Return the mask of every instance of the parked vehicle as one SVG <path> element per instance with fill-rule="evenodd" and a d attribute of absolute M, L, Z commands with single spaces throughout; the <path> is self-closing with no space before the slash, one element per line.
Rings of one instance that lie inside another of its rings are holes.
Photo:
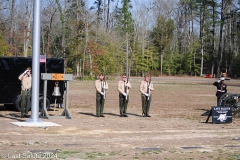
<path fill-rule="evenodd" d="M 0 104 L 4 104 L 7 108 L 14 108 L 18 111 L 20 111 L 21 107 L 21 82 L 18 78 L 19 75 L 25 71 L 27 67 L 31 67 L 32 65 L 32 58 L 30 57 L 0 57 Z M 60 58 L 47 58 L 45 63 L 40 63 L 39 61 L 40 69 L 40 77 L 41 79 L 41 73 L 64 73 L 64 59 Z M 51 104 L 55 103 L 55 99 L 56 97 L 52 95 L 56 81 L 48 81 L 47 84 L 47 93 L 46 108 L 49 109 Z M 39 91 L 39 109 L 40 111 L 43 107 L 43 87 L 44 81 L 40 79 Z M 57 101 L 56 103 L 62 103 L 63 101 L 63 97 L 64 93 L 65 85 L 63 81 L 59 81 L 59 87 L 61 95 L 57 97 Z"/>

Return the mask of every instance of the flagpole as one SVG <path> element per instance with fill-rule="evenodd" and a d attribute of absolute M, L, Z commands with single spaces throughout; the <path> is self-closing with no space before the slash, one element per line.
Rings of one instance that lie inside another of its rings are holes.
<path fill-rule="evenodd" d="M 33 40 L 32 59 L 32 72 L 33 70 L 32 77 L 32 86 L 31 105 L 31 119 L 26 122 L 31 123 L 42 123 L 42 122 L 39 118 L 39 90 L 40 72 L 40 59 L 39 61 L 40 55 L 40 25 L 41 27 L 40 19 L 41 15 L 40 17 L 41 0 L 34 0 L 34 8 L 33 27 Z"/>

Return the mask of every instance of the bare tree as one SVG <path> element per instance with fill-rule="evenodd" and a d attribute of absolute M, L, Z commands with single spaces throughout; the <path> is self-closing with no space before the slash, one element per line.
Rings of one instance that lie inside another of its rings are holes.
<path fill-rule="evenodd" d="M 57 9 L 56 5 L 55 0 L 49 0 L 43 8 L 42 15 L 42 53 L 44 53 L 47 57 L 56 56 L 53 52 L 52 54 L 50 50 L 53 45 L 53 38 L 55 33 L 53 33 L 53 27 L 58 25 L 55 23 L 58 23 L 56 19 L 57 19 Z"/>
<path fill-rule="evenodd" d="M 27 57 L 28 56 L 28 52 L 29 44 L 31 39 L 30 37 L 31 29 L 31 25 L 33 14 L 33 2 L 32 4 L 30 0 L 30 2 L 26 0 L 24 1 L 25 9 L 25 16 L 26 18 L 24 28 L 25 28 L 24 31 L 23 35 L 24 39 L 24 45 L 23 47 L 24 57 Z"/>
<path fill-rule="evenodd" d="M 14 37 L 13 39 L 14 35 L 14 25 L 13 27 L 14 22 L 15 8 L 15 0 L 12 0 L 11 11 L 11 19 L 10 30 L 9 43 L 11 47 L 11 51 L 10 51 L 13 55 L 13 44 L 14 42 L 13 41 Z M 17 56 L 16 51 L 15 52 L 15 56 Z"/>
<path fill-rule="evenodd" d="M 223 47 L 222 49 L 223 43 L 223 35 L 224 23 L 226 20 L 228 10 L 229 12 L 228 8 L 229 4 L 233 3 L 232 2 L 228 0 L 223 0 L 221 1 L 220 16 L 220 23 L 221 21 L 220 25 L 219 40 L 218 51 L 217 68 L 217 77 L 218 77 L 222 76 L 220 74 L 222 70 L 221 69 L 222 62 L 223 52 Z"/>

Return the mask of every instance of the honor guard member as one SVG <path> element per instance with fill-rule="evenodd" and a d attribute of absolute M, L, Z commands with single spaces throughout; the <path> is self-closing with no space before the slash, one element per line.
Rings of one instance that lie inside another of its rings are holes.
<path fill-rule="evenodd" d="M 140 87 L 141 96 L 142 102 L 142 111 L 143 117 L 152 117 L 149 115 L 149 111 L 152 97 L 151 92 L 152 91 L 154 90 L 153 85 L 151 81 L 151 77 L 148 76 L 150 75 L 145 75 L 144 77 L 144 81 L 141 82 Z"/>
<path fill-rule="evenodd" d="M 108 84 L 105 80 L 105 76 L 103 74 L 99 74 L 99 79 L 95 81 L 96 95 L 96 116 L 99 117 L 104 117 L 103 112 L 104 108 L 104 104 L 106 96 L 106 89 L 108 89 Z"/>
<path fill-rule="evenodd" d="M 122 81 L 121 79 L 118 83 L 119 99 L 119 105 L 120 113 L 120 117 L 128 117 L 126 113 L 127 109 L 127 107 L 129 100 L 129 90 L 131 87 L 131 85 L 126 76 L 126 74 L 123 74 L 122 77 Z"/>
<path fill-rule="evenodd" d="M 225 78 L 223 77 L 222 77 L 217 81 L 212 84 L 217 87 L 217 90 L 216 94 L 217 98 L 217 106 L 220 106 L 221 105 L 219 101 L 220 97 L 224 94 L 227 93 L 227 84 L 224 83 Z"/>
<path fill-rule="evenodd" d="M 32 79 L 31 72 L 31 68 L 29 67 L 18 77 L 19 79 L 20 81 L 21 79 L 21 90 L 22 88 L 21 95 L 22 99 L 21 100 L 21 118 L 26 117 L 28 117 L 28 112 L 30 108 L 30 104 L 31 88 Z"/>

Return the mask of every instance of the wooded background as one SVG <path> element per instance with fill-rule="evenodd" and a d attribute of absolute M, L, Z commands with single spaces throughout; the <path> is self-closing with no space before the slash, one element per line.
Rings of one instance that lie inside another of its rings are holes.
<path fill-rule="evenodd" d="M 240 54 L 239 56 L 240 38 L 239 34 L 240 28 L 240 0 L 94 0 L 41 0 L 41 54 L 46 54 L 47 57 L 60 57 L 65 58 L 66 64 L 66 72 L 75 74 L 80 77 L 94 77 L 100 72 L 104 71 L 110 75 L 116 75 L 126 72 L 133 76 L 141 76 L 145 73 L 149 72 L 152 76 L 169 75 L 177 75 L 204 76 L 204 74 L 210 74 L 219 78 L 222 72 L 226 72 L 229 77 L 236 78 L 240 76 Z M 32 56 L 32 38 L 33 6 L 34 0 L 0 0 L 0 56 L 22 56 L 27 57 Z"/>

